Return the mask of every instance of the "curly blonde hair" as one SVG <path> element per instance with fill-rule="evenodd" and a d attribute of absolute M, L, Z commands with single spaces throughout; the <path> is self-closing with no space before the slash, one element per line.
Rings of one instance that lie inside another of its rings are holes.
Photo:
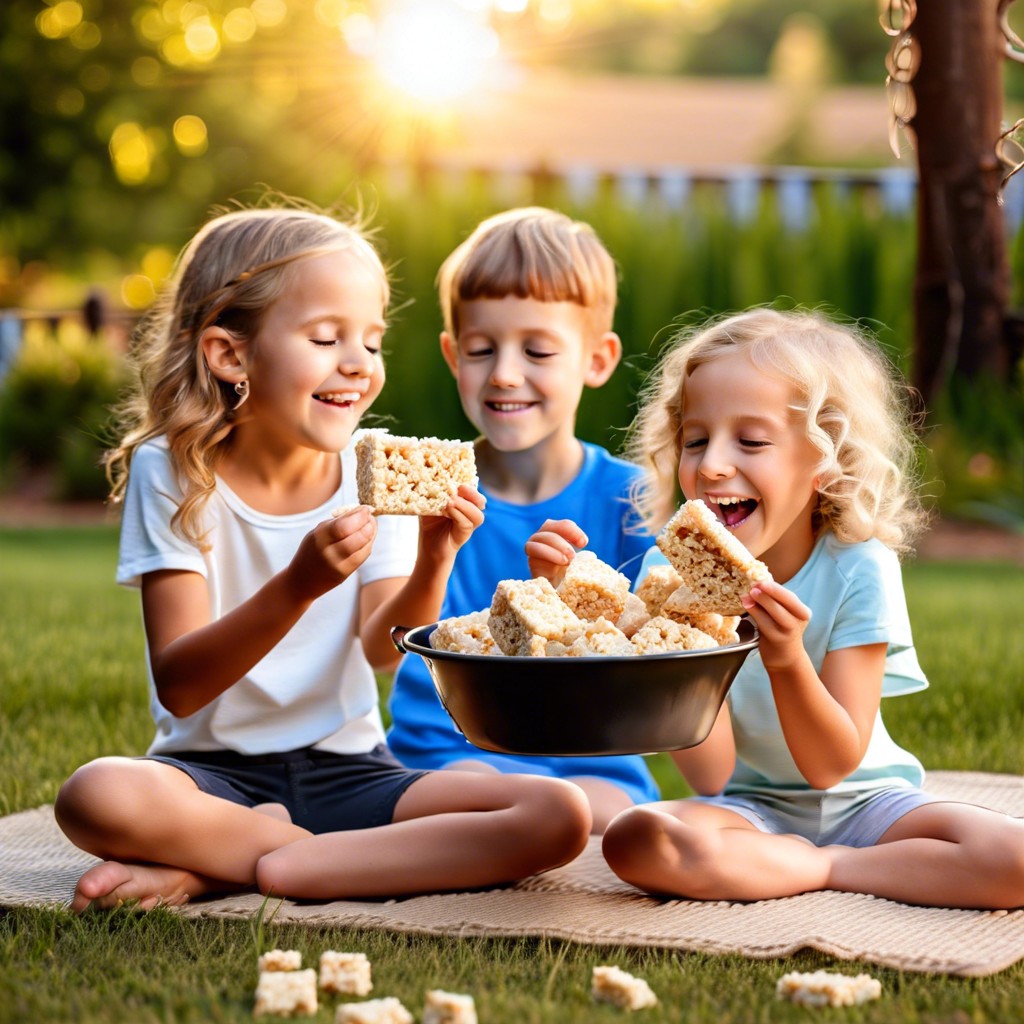
<path fill-rule="evenodd" d="M 900 554 L 909 550 L 928 519 L 917 494 L 918 439 L 915 432 L 911 390 L 874 340 L 851 326 L 838 323 L 817 312 L 760 308 L 714 320 L 697 330 L 678 333 L 641 394 L 640 411 L 629 429 L 626 454 L 646 470 L 633 498 L 648 528 L 658 531 L 674 511 L 681 497 L 678 480 L 686 381 L 697 367 L 727 353 L 744 350 L 759 370 L 791 383 L 799 395 L 808 438 L 821 456 L 814 473 L 820 477 L 814 523 L 816 535 L 828 529 L 844 542 L 859 542 L 875 537 Z"/>
<path fill-rule="evenodd" d="M 134 452 L 147 440 L 165 435 L 184 497 L 172 520 L 172 527 L 199 547 L 204 548 L 201 511 L 214 490 L 216 464 L 231 440 L 238 397 L 230 385 L 212 376 L 199 341 L 207 328 L 216 323 L 242 339 L 255 336 L 267 310 L 287 289 L 300 261 L 339 251 L 354 251 L 380 278 L 386 306 L 389 295 L 387 272 L 363 228 L 308 207 L 246 208 L 224 213 L 207 222 L 182 250 L 169 283 L 140 326 L 130 358 L 134 371 L 134 385 L 119 408 L 120 442 L 108 452 L 105 461 L 113 502 L 122 501 Z"/>
<path fill-rule="evenodd" d="M 502 212 L 481 222 L 464 242 L 449 255 L 440 268 L 437 279 L 440 304 L 446 330 L 454 337 L 458 336 L 460 303 L 477 299 L 513 296 L 549 302 L 570 301 L 589 311 L 594 332 L 602 334 L 612 330 L 618 283 L 615 262 L 590 225 L 544 207 L 521 207 Z"/>

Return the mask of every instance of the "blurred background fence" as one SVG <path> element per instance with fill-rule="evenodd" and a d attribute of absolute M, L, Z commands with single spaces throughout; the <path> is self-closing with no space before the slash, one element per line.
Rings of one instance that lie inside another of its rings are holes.
<path fill-rule="evenodd" d="M 624 341 L 625 362 L 607 386 L 585 395 L 579 418 L 579 435 L 617 450 L 635 410 L 636 390 L 675 330 L 710 314 L 768 303 L 821 307 L 864 324 L 905 370 L 910 346 L 916 177 L 912 168 L 865 170 L 748 166 L 690 173 L 682 168 L 605 172 L 595 168 L 479 170 L 439 165 L 380 164 L 363 170 L 355 190 L 372 212 L 378 245 L 393 271 L 396 303 L 385 345 L 388 382 L 372 413 L 396 432 L 467 438 L 473 436 L 436 343 L 441 326 L 433 282 L 439 264 L 480 219 L 509 206 L 535 203 L 559 208 L 594 225 L 620 268 L 620 298 L 614 325 Z M 43 478 L 56 498 L 98 498 L 106 492 L 99 457 L 110 435 L 109 410 L 125 381 L 124 357 L 139 310 L 123 310 L 115 297 L 92 290 L 82 309 L 48 311 L 0 310 L 0 494 L 30 477 Z M 1018 523 L 1024 521 L 1024 455 L 1020 401 L 977 387 L 951 420 L 938 416 L 930 433 L 932 495 L 945 511 Z M 1004 203 L 1014 265 L 1024 262 L 1024 188 L 1014 178 Z"/>

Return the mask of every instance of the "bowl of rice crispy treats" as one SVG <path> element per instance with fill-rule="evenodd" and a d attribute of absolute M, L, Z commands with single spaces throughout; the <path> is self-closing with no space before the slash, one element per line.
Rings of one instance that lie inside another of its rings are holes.
<path fill-rule="evenodd" d="M 768 574 L 698 500 L 685 503 L 656 539 L 669 564 L 652 566 L 634 594 L 626 577 L 585 550 L 576 555 L 556 585 L 545 578 L 499 581 L 490 608 L 414 628 L 394 627 L 391 636 L 400 651 L 423 657 L 443 706 L 466 738 L 480 748 L 501 753 L 549 755 L 607 755 L 675 750 L 697 745 L 707 737 L 739 669 L 758 641 L 757 628 L 745 614 L 739 597 Z"/>

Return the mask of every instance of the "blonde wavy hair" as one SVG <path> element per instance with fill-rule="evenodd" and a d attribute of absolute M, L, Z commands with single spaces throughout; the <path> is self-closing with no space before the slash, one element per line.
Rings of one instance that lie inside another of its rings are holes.
<path fill-rule="evenodd" d="M 914 395 L 872 337 L 816 312 L 757 309 L 715 320 L 697 330 L 680 332 L 673 340 L 640 396 L 640 410 L 629 430 L 625 453 L 646 470 L 633 498 L 648 528 L 658 531 L 674 511 L 681 497 L 678 481 L 686 382 L 697 367 L 727 353 L 742 351 L 765 373 L 787 381 L 797 390 L 808 438 L 821 455 L 815 471 L 820 478 L 814 522 L 816 536 L 828 529 L 844 542 L 859 542 L 874 537 L 901 554 L 909 550 L 928 519 L 917 494 L 918 443 L 912 411 Z"/>
<path fill-rule="evenodd" d="M 199 341 L 205 329 L 216 323 L 240 338 L 253 339 L 269 307 L 285 292 L 303 260 L 340 251 L 355 251 L 380 278 L 386 306 L 389 296 L 387 272 L 363 228 L 307 207 L 262 207 L 222 213 L 205 224 L 181 252 L 168 285 L 141 324 L 130 358 L 135 383 L 118 409 L 120 443 L 108 451 L 105 461 L 113 502 L 122 501 L 134 452 L 145 441 L 165 435 L 184 497 L 171 522 L 178 534 L 204 548 L 201 511 L 214 490 L 216 464 L 231 441 L 238 396 L 230 385 L 212 376 Z"/>
<path fill-rule="evenodd" d="M 591 324 L 598 335 L 611 331 L 618 287 L 616 264 L 591 226 L 544 207 L 523 207 L 502 212 L 481 222 L 464 242 L 455 249 L 442 264 L 436 280 L 445 328 L 454 338 L 458 336 L 460 303 L 476 299 L 512 296 L 552 302 L 567 301 L 579 305 L 591 314 Z"/>

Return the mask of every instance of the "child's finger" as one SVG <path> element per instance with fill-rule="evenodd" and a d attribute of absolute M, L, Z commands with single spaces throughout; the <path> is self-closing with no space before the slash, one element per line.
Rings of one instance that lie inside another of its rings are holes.
<path fill-rule="evenodd" d="M 811 611 L 793 592 L 771 580 L 754 585 L 748 596 L 750 600 L 761 607 L 777 622 L 785 621 L 805 624 L 811 619 Z"/>
<path fill-rule="evenodd" d="M 537 533 L 551 533 L 563 538 L 568 545 L 573 549 L 583 548 L 588 544 L 588 538 L 585 532 L 573 521 L 568 519 L 556 520 L 548 519 L 542 525 Z"/>
<path fill-rule="evenodd" d="M 558 535 L 547 531 L 542 531 L 533 535 L 526 543 L 525 550 L 528 558 L 542 559 L 549 561 L 554 565 L 565 566 L 569 564 L 575 556 L 575 548 Z"/>
<path fill-rule="evenodd" d="M 458 486 L 457 497 L 466 500 L 470 501 L 482 510 L 486 508 L 486 498 L 480 491 L 467 484 L 462 484 Z"/>

